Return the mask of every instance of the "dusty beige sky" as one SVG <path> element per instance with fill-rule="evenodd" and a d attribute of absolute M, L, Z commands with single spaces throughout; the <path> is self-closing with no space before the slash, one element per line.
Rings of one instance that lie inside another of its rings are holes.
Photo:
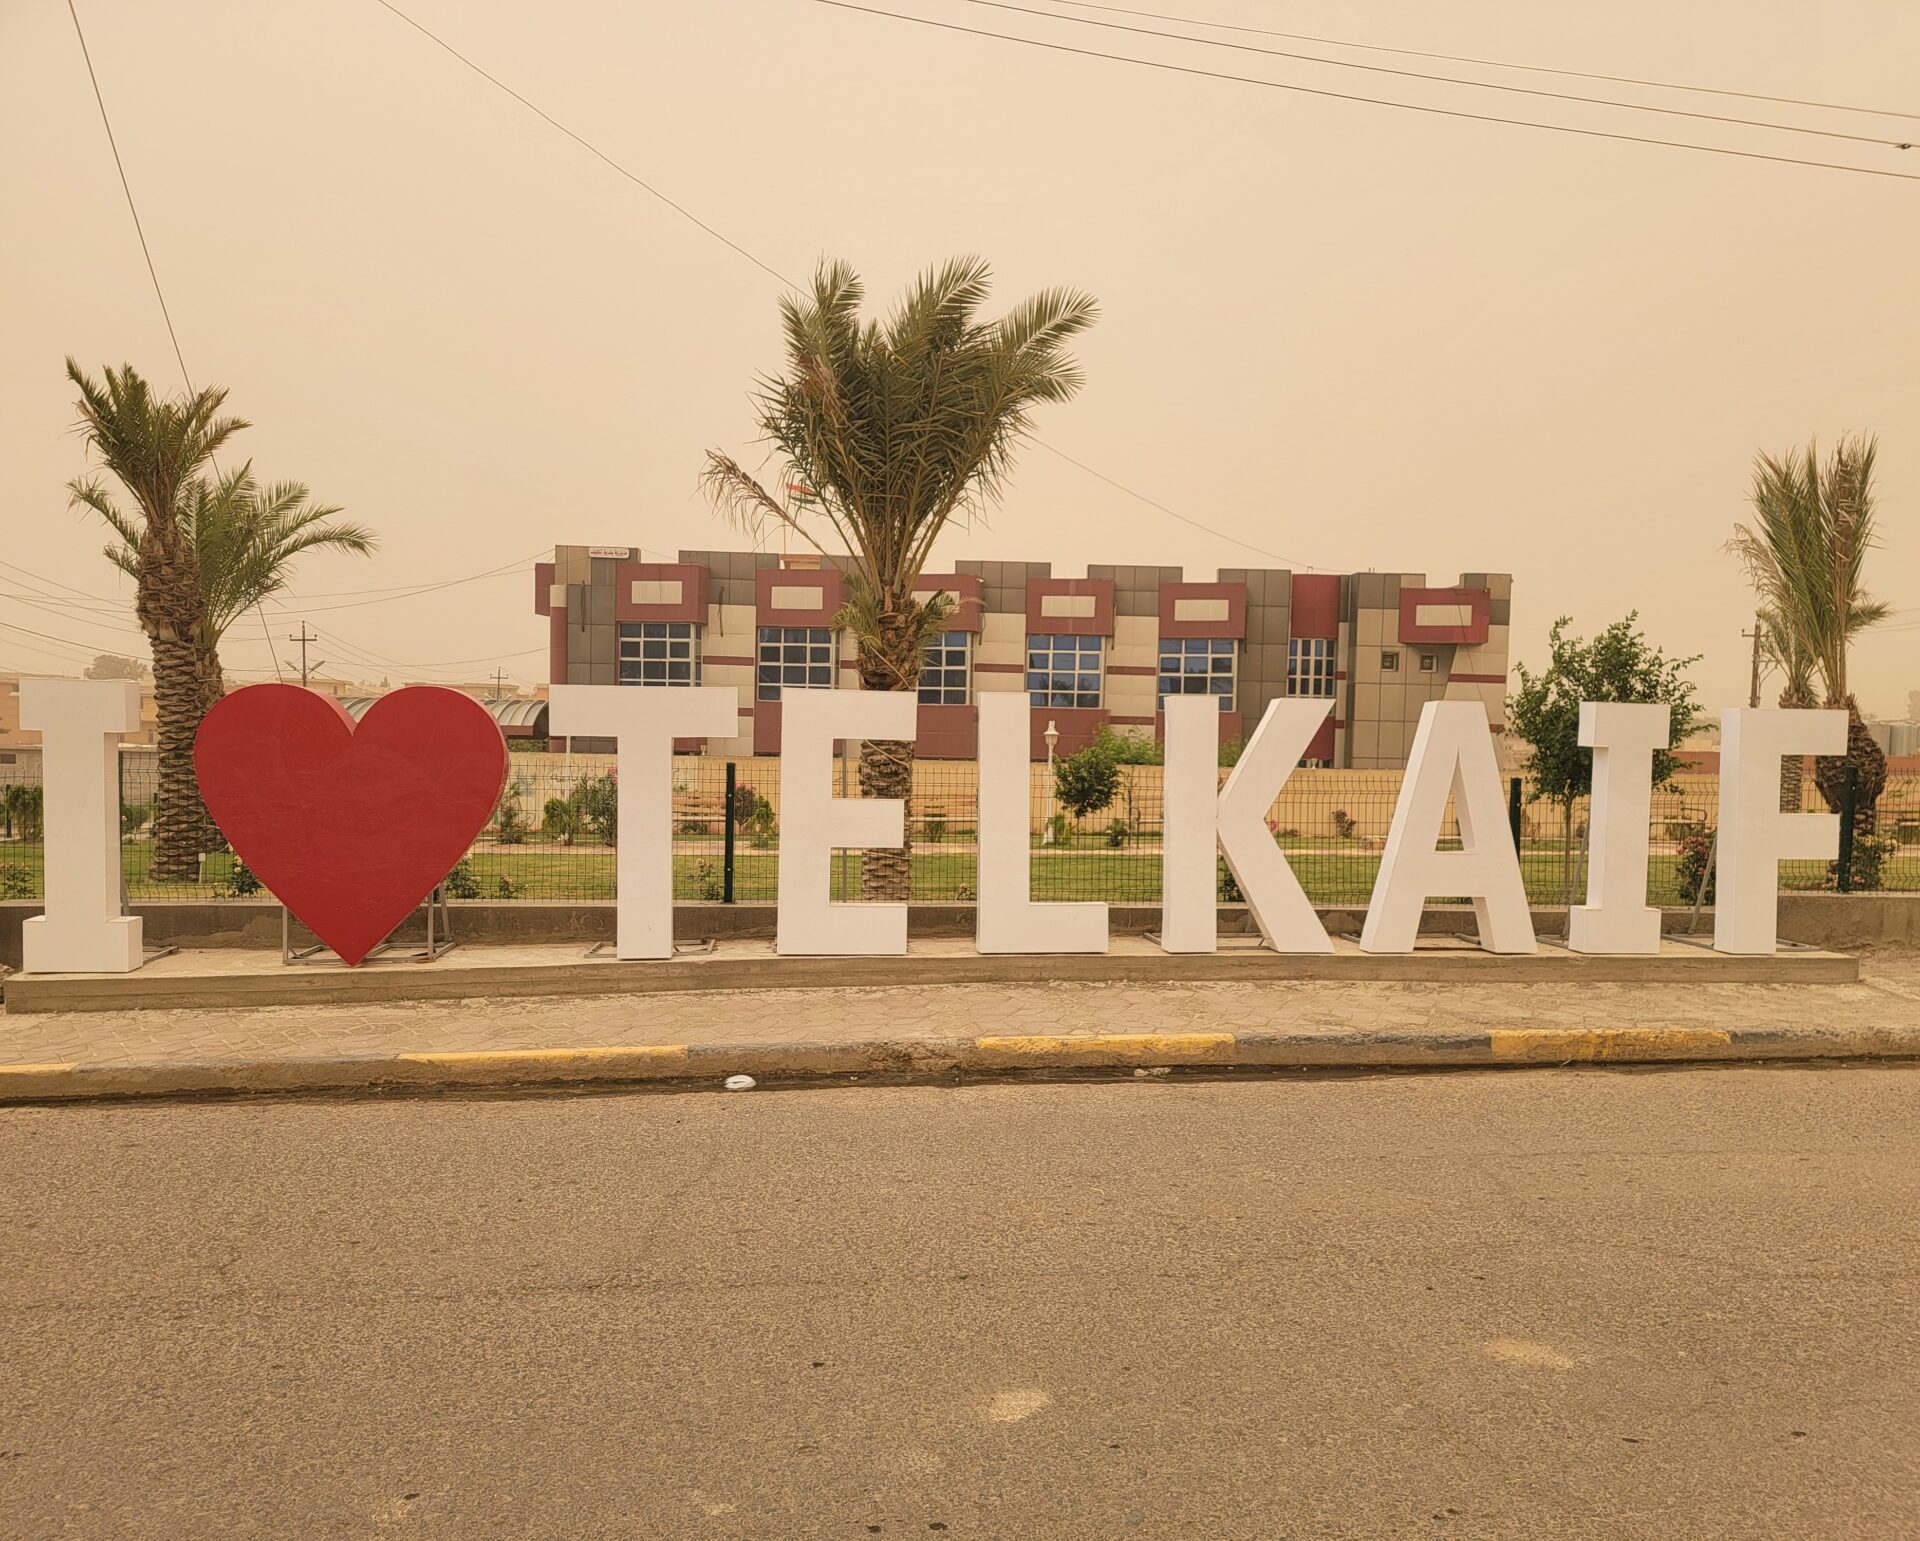
<path fill-rule="evenodd" d="M 1048 442 L 1202 523 L 1323 570 L 1513 571 L 1516 656 L 1537 662 L 1556 613 L 1590 631 L 1635 606 L 1662 646 L 1707 655 L 1697 672 L 1710 705 L 1744 702 L 1749 593 L 1721 546 L 1741 511 L 1752 452 L 1856 428 L 1882 434 L 1882 537 L 1871 585 L 1906 613 L 1857 651 L 1855 685 L 1869 711 L 1903 715 L 1920 656 L 1920 184 L 1417 115 L 1017 47 L 790 0 L 397 4 L 778 270 L 803 277 L 821 252 L 850 258 L 882 299 L 931 259 L 976 249 L 994 262 L 1004 301 L 1048 283 L 1092 289 L 1105 317 L 1083 348 L 1089 388 L 1041 424 Z M 81 15 L 189 367 L 258 425 L 240 443 L 269 477 L 298 476 L 383 534 L 376 560 L 314 559 L 269 623 L 277 640 L 310 618 L 331 674 L 538 679 L 545 646 L 523 560 L 556 541 L 639 543 L 656 552 L 732 541 L 693 487 L 708 445 L 751 453 L 748 383 L 777 360 L 773 280 L 553 131 L 371 0 L 80 0 Z M 97 651 L 140 647 L 95 528 L 65 510 L 62 483 L 83 467 L 60 361 L 133 362 L 159 383 L 179 380 L 62 0 L 0 4 L 0 424 L 0 667 L 64 673 Z M 1242 0 L 1120 0 L 1143 8 L 1389 45 L 1920 111 L 1920 10 L 1907 0 L 1619 0 L 1606 6 Z M 1119 34 L 945 0 L 872 0 L 893 10 L 1053 41 L 1370 95 L 1920 172 L 1920 154 L 1449 87 Z M 989 529 L 952 533 L 945 556 L 1277 566 L 1033 450 Z M 1343 58 L 1870 133 L 1920 129 L 1900 121 L 1343 52 Z M 257 625 L 228 639 L 236 671 L 272 670 Z M 514 572 L 408 598 L 365 592 L 456 578 L 514 562 Z"/>

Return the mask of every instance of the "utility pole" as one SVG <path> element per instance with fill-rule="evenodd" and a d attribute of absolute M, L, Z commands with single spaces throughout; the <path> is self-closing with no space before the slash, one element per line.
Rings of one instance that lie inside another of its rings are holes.
<path fill-rule="evenodd" d="M 504 684 L 505 670 L 497 667 L 493 677 L 496 687 L 495 700 L 505 700 L 505 689 Z"/>
<path fill-rule="evenodd" d="M 1749 706 L 1756 708 L 1760 705 L 1760 689 L 1762 673 L 1762 653 L 1761 648 L 1764 630 L 1760 617 L 1756 617 L 1754 629 L 1750 632 L 1741 632 L 1743 638 L 1751 638 L 1752 644 Z"/>
<path fill-rule="evenodd" d="M 310 671 L 307 658 L 307 646 L 310 642 L 318 640 L 317 636 L 310 634 L 303 621 L 301 634 L 290 635 L 287 640 L 299 643 L 301 648 L 301 684 L 304 689 L 308 684 Z M 313 665 L 314 670 L 321 667 L 326 661 L 322 660 Z"/>

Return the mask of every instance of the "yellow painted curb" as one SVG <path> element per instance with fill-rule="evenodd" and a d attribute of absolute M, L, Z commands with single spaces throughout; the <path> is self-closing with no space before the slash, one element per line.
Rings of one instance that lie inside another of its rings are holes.
<path fill-rule="evenodd" d="M 690 1049 L 685 1045 L 640 1045 L 532 1050 L 508 1050 L 405 1053 L 393 1056 L 394 1062 L 444 1068 L 511 1068 L 520 1064 L 530 1068 L 549 1069 L 573 1064 L 598 1067 L 629 1060 L 650 1064 L 666 1062 L 681 1063 L 688 1059 Z"/>
<path fill-rule="evenodd" d="M 1154 1065 L 1198 1061 L 1230 1060 L 1236 1043 L 1232 1034 L 1222 1033 L 991 1036 L 975 1038 L 974 1047 L 978 1052 L 1021 1062 L 1091 1055 L 1107 1062 Z"/>
<path fill-rule="evenodd" d="M 48 1062 L 31 1064 L 0 1065 L 0 1078 L 10 1081 L 28 1082 L 37 1079 L 67 1074 L 77 1069 L 77 1064 L 72 1062 L 60 1063 Z"/>
<path fill-rule="evenodd" d="M 1492 1059 L 1496 1062 L 1588 1062 L 1681 1058 L 1728 1049 L 1733 1041 L 1728 1030 L 1699 1027 L 1493 1030 L 1489 1035 Z"/>

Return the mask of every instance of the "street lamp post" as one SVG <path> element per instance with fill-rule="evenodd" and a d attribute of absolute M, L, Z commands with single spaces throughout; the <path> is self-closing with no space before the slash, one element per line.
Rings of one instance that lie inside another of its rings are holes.
<path fill-rule="evenodd" d="M 1054 756 L 1059 734 L 1054 721 L 1050 719 L 1043 735 L 1047 748 L 1047 769 L 1045 807 L 1046 811 L 1043 826 L 1042 845 L 1051 845 L 1054 839 Z"/>

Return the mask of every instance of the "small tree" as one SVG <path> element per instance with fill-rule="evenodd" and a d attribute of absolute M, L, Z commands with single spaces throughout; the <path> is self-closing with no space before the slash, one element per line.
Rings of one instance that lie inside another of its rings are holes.
<path fill-rule="evenodd" d="M 1107 808 L 1118 791 L 1120 779 L 1118 763 L 1106 748 L 1096 741 L 1073 755 L 1055 761 L 1055 793 L 1062 806 L 1076 818 L 1082 818 Z"/>
<path fill-rule="evenodd" d="M 610 774 L 583 780 L 575 786 L 569 798 L 575 832 L 591 832 L 609 845 L 617 844 L 618 795 L 616 779 Z"/>
<path fill-rule="evenodd" d="M 150 672 L 147 666 L 138 660 L 114 654 L 96 655 L 93 662 L 83 672 L 83 678 L 90 680 L 113 680 L 144 681 Z"/>
<path fill-rule="evenodd" d="M 1549 632 L 1550 663 L 1538 676 L 1522 664 L 1515 664 L 1521 688 L 1506 701 L 1512 730 L 1532 748 L 1525 769 L 1530 780 L 1529 801 L 1549 801 L 1561 807 L 1568 836 L 1563 848 L 1563 892 L 1571 889 L 1573 810 L 1578 800 L 1592 791 L 1592 751 L 1578 744 L 1579 707 L 1583 701 L 1663 703 L 1672 710 L 1667 750 L 1655 752 L 1652 777 L 1656 787 L 1669 782 L 1679 762 L 1670 751 L 1694 730 L 1700 715 L 1693 703 L 1694 687 L 1684 673 L 1699 658 L 1670 659 L 1648 643 L 1636 626 L 1637 610 L 1589 641 L 1565 635 L 1571 618 L 1561 617 Z"/>

